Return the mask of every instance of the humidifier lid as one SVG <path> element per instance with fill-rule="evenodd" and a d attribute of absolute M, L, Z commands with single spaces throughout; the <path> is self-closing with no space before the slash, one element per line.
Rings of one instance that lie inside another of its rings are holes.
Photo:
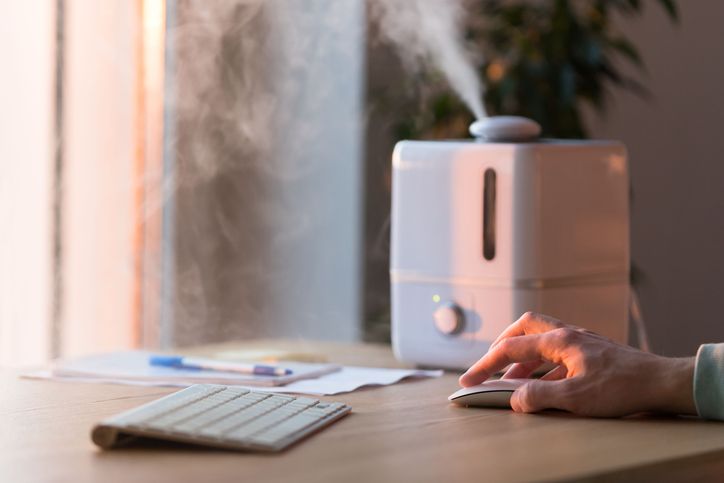
<path fill-rule="evenodd" d="M 541 127 L 536 121 L 520 116 L 493 116 L 477 120 L 471 124 L 469 130 L 472 135 L 482 141 L 493 142 L 523 142 L 536 140 L 539 136 L 541 132 Z"/>

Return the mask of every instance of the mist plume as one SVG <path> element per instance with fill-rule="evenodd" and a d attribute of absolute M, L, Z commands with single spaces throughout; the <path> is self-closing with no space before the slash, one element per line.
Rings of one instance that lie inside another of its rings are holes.
<path fill-rule="evenodd" d="M 166 146 L 173 161 L 171 198 L 163 200 L 173 206 L 173 230 L 168 241 L 171 255 L 169 280 L 173 322 L 165 330 L 170 344 L 181 345 L 241 338 L 303 335 L 315 332 L 320 320 L 334 320 L 323 336 L 345 338 L 355 324 L 346 308 L 358 303 L 356 289 L 340 290 L 339 273 L 357 277 L 356 254 L 359 225 L 351 202 L 361 144 L 358 134 L 363 123 L 362 87 L 365 9 L 379 26 L 379 39 L 393 44 L 410 71 L 435 64 L 478 118 L 485 116 L 480 83 L 465 48 L 462 34 L 463 0 L 361 0 L 357 3 L 337 0 L 188 0 L 178 3 L 168 34 L 172 62 L 168 68 Z M 328 300 L 318 304 L 314 294 L 324 292 Z M 333 71 L 343 65 L 344 72 Z"/>
<path fill-rule="evenodd" d="M 378 24 L 381 38 L 394 46 L 408 70 L 418 70 L 424 65 L 430 63 L 444 73 L 450 85 L 467 105 L 477 120 L 487 116 L 482 101 L 483 91 L 481 81 L 464 46 L 464 40 L 462 32 L 465 9 L 464 0 L 368 0 L 370 18 Z"/>

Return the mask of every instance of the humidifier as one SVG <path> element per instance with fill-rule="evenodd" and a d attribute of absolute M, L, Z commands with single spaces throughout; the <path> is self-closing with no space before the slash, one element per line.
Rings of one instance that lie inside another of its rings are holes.
<path fill-rule="evenodd" d="M 475 139 L 443 141 L 402 141 L 396 145 L 393 156 L 391 259 L 392 336 L 395 354 L 399 359 L 420 365 L 447 368 L 466 368 L 482 356 L 496 337 L 526 311 L 543 313 L 623 342 L 628 335 L 629 273 L 629 187 L 626 150 L 620 142 L 536 139 L 540 129 L 533 121 L 508 117 L 492 118 L 471 125 Z"/>

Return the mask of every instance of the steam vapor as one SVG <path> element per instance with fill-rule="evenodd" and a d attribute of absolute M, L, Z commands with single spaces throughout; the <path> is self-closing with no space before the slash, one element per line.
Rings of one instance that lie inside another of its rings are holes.
<path fill-rule="evenodd" d="M 371 19 L 378 23 L 381 38 L 395 46 L 405 65 L 409 70 L 418 70 L 422 64 L 431 63 L 444 73 L 451 86 L 468 106 L 477 120 L 487 116 L 482 102 L 482 85 L 479 77 L 470 61 L 470 57 L 464 48 L 464 40 L 462 34 L 462 22 L 465 13 L 464 0 L 368 0 Z"/>
<path fill-rule="evenodd" d="M 187 0 L 177 3 L 176 20 L 168 32 L 173 51 L 168 97 L 174 128 L 166 143 L 174 154 L 173 181 L 174 204 L 173 263 L 173 343 L 177 345 L 249 337 L 272 336 L 287 323 L 286 333 L 310 331 L 321 317 L 341 320 L 344 314 L 317 313 L 319 309 L 300 287 L 330 287 L 330 274 L 355 268 L 342 266 L 335 256 L 318 257 L 318 253 L 337 253 L 341 248 L 332 241 L 343 235 L 352 243 L 354 236 L 329 221 L 345 214 L 327 201 L 329 197 L 353 184 L 350 166 L 359 150 L 355 133 L 360 122 L 358 100 L 330 101 L 339 91 L 353 97 L 353 81 L 364 74 L 355 65 L 343 75 L 330 75 L 329 65 L 361 57 L 365 1 L 372 21 L 378 23 L 380 39 L 396 47 L 405 67 L 413 71 L 431 63 L 440 69 L 477 118 L 485 117 L 481 85 L 464 46 L 461 30 L 465 0 L 360 0 L 351 3 L 334 0 Z M 321 188 L 320 179 L 335 179 L 340 184 Z M 359 22 L 359 30 L 348 31 Z M 330 149 L 337 143 L 343 150 Z"/>

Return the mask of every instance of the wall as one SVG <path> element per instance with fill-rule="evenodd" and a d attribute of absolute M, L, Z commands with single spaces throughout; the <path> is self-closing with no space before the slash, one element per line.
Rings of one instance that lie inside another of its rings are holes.
<path fill-rule="evenodd" d="M 616 92 L 608 115 L 603 119 L 593 119 L 593 135 L 623 140 L 629 148 L 633 189 L 632 226 L 632 253 L 634 262 L 644 275 L 639 290 L 653 350 L 672 355 L 692 354 L 701 342 L 724 341 L 724 218 L 724 73 L 724 29 L 720 26 L 724 15 L 724 3 L 716 0 L 678 1 L 681 12 L 681 23 L 678 27 L 671 24 L 654 2 L 647 2 L 645 18 L 620 21 L 620 27 L 638 45 L 647 65 L 647 74 L 642 78 L 652 93 L 652 100 L 641 99 L 629 93 Z"/>

